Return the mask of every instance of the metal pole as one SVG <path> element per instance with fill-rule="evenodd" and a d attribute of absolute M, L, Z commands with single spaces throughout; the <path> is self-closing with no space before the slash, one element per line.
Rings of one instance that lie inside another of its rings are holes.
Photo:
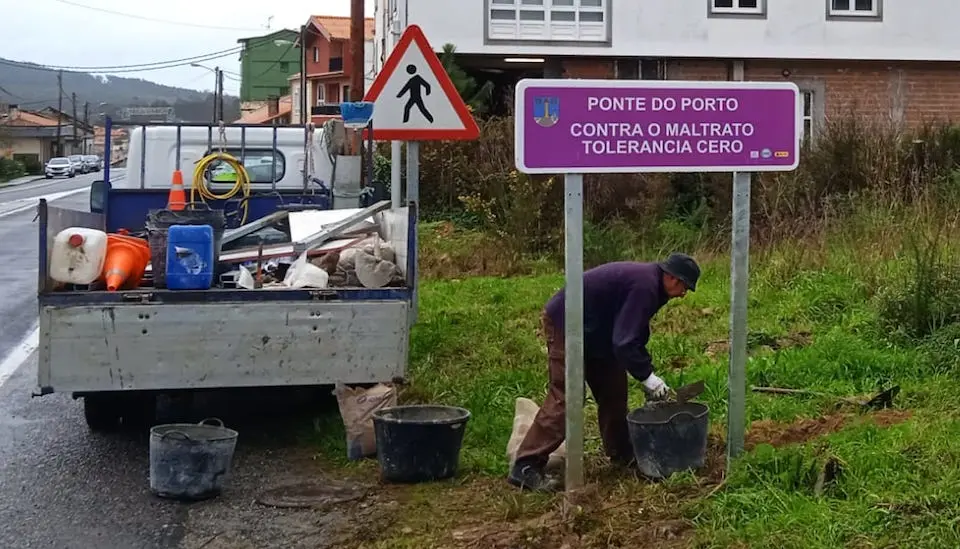
<path fill-rule="evenodd" d="M 63 89 L 63 71 L 59 70 L 57 75 L 58 87 L 58 108 L 57 118 L 58 122 L 57 129 L 56 149 L 55 156 L 62 156 L 62 111 Z"/>
<path fill-rule="evenodd" d="M 584 408 L 583 288 L 583 174 L 565 174 L 565 353 L 566 439 L 565 488 L 569 491 L 581 488 L 584 483 Z"/>
<path fill-rule="evenodd" d="M 103 156 L 104 160 L 103 175 L 103 180 L 108 184 L 110 183 L 112 155 L 112 117 L 108 115 L 105 115 L 104 120 L 104 147 Z"/>
<path fill-rule="evenodd" d="M 391 141 L 391 194 L 392 208 L 396 209 L 402 207 L 402 149 L 403 143 L 400 141 Z"/>
<path fill-rule="evenodd" d="M 217 67 L 218 75 L 218 111 L 219 117 L 218 122 L 223 121 L 224 117 L 224 72 Z"/>
<path fill-rule="evenodd" d="M 84 102 L 84 116 L 83 120 L 84 126 L 83 130 L 84 132 L 83 147 L 82 145 L 83 154 L 86 155 L 90 152 L 88 149 L 89 134 L 87 133 L 90 127 L 89 122 L 89 102 Z"/>
<path fill-rule="evenodd" d="M 215 82 L 215 86 L 213 96 L 213 108 L 212 123 L 216 125 L 218 118 L 218 92 L 220 83 L 219 74 L 219 67 L 214 68 Z"/>
<path fill-rule="evenodd" d="M 72 154 L 76 154 L 77 141 L 79 137 L 77 123 L 78 123 L 77 116 L 77 107 L 76 94 L 75 92 L 71 94 L 72 110 L 72 119 L 71 123 L 73 136 L 71 151 Z"/>
<path fill-rule="evenodd" d="M 417 215 L 419 215 L 419 142 L 413 141 L 406 142 L 406 153 L 407 163 L 406 167 L 407 175 L 407 204 L 413 204 Z M 412 294 L 409 322 L 411 326 L 416 323 L 418 316 L 418 284 L 414 284 Z M 413 249 L 417 249 L 418 243 L 418 231 L 415 226 Z"/>
<path fill-rule="evenodd" d="M 729 471 L 734 457 L 741 454 L 744 448 L 746 421 L 745 401 L 746 396 L 747 323 L 750 215 L 751 174 L 738 172 L 733 174 L 733 179 L 731 277 L 730 350 L 728 377 L 728 404 L 727 467 Z"/>

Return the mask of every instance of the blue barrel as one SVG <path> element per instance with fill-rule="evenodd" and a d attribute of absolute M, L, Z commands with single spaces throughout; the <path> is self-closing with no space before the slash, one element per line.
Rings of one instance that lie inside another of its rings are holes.
<path fill-rule="evenodd" d="M 215 268 L 215 258 L 214 231 L 211 225 L 174 225 L 169 228 L 167 239 L 166 270 L 166 287 L 172 290 L 205 290 L 212 286 Z"/>

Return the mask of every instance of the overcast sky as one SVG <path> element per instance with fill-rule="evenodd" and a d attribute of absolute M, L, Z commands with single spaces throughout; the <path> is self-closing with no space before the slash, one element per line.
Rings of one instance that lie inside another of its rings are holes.
<path fill-rule="evenodd" d="M 298 28 L 312 15 L 349 15 L 350 0 L 322 0 L 315 2 L 280 0 L 157 0 L 132 2 L 128 0 L 0 0 L 3 14 L 3 36 L 0 40 L 0 57 L 49 65 L 69 67 L 110 67 L 154 63 L 194 57 L 238 47 L 237 39 L 267 34 L 268 19 L 272 17 L 269 29 Z M 117 73 L 117 76 L 137 77 L 165 84 L 201 90 L 213 90 L 213 75 L 211 71 L 187 65 L 159 70 Z M 203 61 L 205 65 L 239 73 L 238 53 L 231 53 L 222 58 Z M 238 95 L 240 81 L 228 72 L 225 79 L 225 92 Z M 373 0 L 365 0 L 366 17 L 373 17 Z"/>

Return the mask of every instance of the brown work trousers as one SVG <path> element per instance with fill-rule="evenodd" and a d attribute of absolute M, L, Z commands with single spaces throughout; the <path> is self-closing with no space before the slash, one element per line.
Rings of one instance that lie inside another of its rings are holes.
<path fill-rule="evenodd" d="M 556 329 L 550 319 L 544 314 L 541 319 L 542 334 L 546 341 L 548 356 L 548 372 L 549 382 L 547 396 L 517 452 L 517 461 L 541 468 L 545 466 L 551 454 L 561 445 L 565 437 L 565 341 L 563 332 Z M 598 421 L 602 440 L 606 455 L 617 462 L 628 462 L 634 457 L 629 437 L 626 419 L 628 411 L 628 389 L 625 369 L 615 362 L 607 363 L 587 360 L 584 365 L 584 376 L 598 406 Z"/>

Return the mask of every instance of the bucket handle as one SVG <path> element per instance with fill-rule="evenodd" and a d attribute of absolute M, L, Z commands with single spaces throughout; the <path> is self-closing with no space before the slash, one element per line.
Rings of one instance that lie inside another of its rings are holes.
<path fill-rule="evenodd" d="M 206 418 L 201 420 L 197 425 L 212 425 L 223 428 L 225 426 L 222 420 L 218 418 L 212 417 L 210 418 Z"/>
<path fill-rule="evenodd" d="M 192 439 L 185 432 L 177 430 L 172 430 L 164 433 L 160 436 L 161 440 L 168 437 L 175 438 L 186 441 L 191 441 Z"/>
<path fill-rule="evenodd" d="M 675 413 L 668 418 L 665 423 L 671 423 L 676 419 L 681 416 L 689 416 L 690 419 L 696 419 L 697 416 L 689 411 L 685 410 L 682 410 Z"/>

